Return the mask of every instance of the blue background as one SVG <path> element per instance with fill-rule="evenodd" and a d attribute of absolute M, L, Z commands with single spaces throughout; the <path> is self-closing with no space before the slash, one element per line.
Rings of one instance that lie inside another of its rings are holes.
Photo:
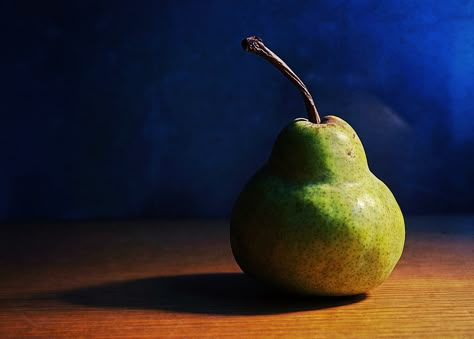
<path fill-rule="evenodd" d="M 307 84 L 322 115 L 335 114 L 348 121 L 356 130 L 364 143 L 371 168 L 392 190 L 406 213 L 474 213 L 474 1 L 251 1 L 4 1 L 0 6 L 1 37 L 0 220 L 144 217 L 226 217 L 244 183 L 266 159 L 278 132 L 293 118 L 305 116 L 304 104 L 297 90 L 277 71 L 264 61 L 241 50 L 240 39 L 255 34 L 284 59 Z"/>

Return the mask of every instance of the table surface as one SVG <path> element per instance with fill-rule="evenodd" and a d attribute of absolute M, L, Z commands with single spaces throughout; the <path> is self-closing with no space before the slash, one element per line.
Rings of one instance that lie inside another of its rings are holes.
<path fill-rule="evenodd" d="M 278 295 L 243 275 L 233 260 L 228 239 L 228 224 L 224 221 L 142 221 L 23 225 L 4 227 L 0 241 L 0 337 L 72 338 L 85 337 L 135 338 L 144 337 L 164 338 L 227 337 L 372 337 L 376 336 L 441 337 L 474 337 L 474 216 L 407 217 L 407 241 L 402 259 L 388 280 L 366 295 L 352 298 L 300 298 Z"/>

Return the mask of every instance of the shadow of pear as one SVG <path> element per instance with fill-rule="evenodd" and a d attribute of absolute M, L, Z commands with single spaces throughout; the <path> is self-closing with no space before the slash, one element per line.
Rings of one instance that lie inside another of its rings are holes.
<path fill-rule="evenodd" d="M 110 283 L 65 291 L 53 296 L 54 299 L 74 304 L 94 307 L 136 309 L 152 309 L 188 313 L 232 315 L 252 315 L 275 314 L 329 308 L 358 302 L 366 298 L 365 294 L 348 297 L 308 297 L 287 295 L 262 285 L 242 273 L 212 273 L 208 274 L 197 274 L 156 277 Z"/>

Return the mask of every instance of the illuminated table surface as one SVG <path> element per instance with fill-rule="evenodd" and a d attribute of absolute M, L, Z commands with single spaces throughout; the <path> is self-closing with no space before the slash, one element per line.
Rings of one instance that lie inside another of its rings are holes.
<path fill-rule="evenodd" d="M 407 240 L 403 257 L 390 278 L 382 285 L 364 296 L 332 299 L 284 297 L 264 288 L 242 274 L 233 259 L 228 239 L 228 224 L 224 221 L 141 221 L 22 225 L 8 226 L 9 231 L 1 230 L 0 267 L 0 337 L 74 338 L 81 337 L 135 338 L 256 337 L 372 337 L 376 336 L 439 337 L 474 337 L 474 216 L 469 216 L 407 217 Z"/>

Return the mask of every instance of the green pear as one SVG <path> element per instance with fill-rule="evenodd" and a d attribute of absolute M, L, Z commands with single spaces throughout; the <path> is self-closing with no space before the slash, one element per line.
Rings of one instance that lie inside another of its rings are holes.
<path fill-rule="evenodd" d="M 382 283 L 390 274 L 401 257 L 405 236 L 404 218 L 397 202 L 388 187 L 370 171 L 363 146 L 357 134 L 347 122 L 335 116 L 327 116 L 321 120 L 310 94 L 302 82 L 284 62 L 263 44 L 262 40 L 255 36 L 243 40 L 244 49 L 262 56 L 273 64 L 300 89 L 305 100 L 309 120 L 300 118 L 291 122 L 278 136 L 268 160 L 247 183 L 236 202 L 231 215 L 230 232 L 232 250 L 237 263 L 245 273 L 263 282 L 291 293 L 334 296 L 353 295 L 364 293 Z"/>

